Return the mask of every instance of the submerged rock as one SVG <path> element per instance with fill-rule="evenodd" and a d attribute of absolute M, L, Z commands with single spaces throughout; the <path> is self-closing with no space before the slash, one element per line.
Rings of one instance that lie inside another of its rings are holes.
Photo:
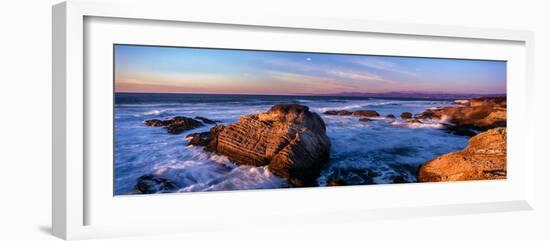
<path fill-rule="evenodd" d="M 212 120 L 205 117 L 197 116 L 193 119 L 195 119 L 199 120 L 206 124 L 215 124 L 219 121 Z"/>
<path fill-rule="evenodd" d="M 418 119 L 414 118 L 407 121 L 407 122 L 412 124 L 417 123 L 419 124 L 423 122 Z"/>
<path fill-rule="evenodd" d="M 189 140 L 187 144 L 188 145 L 207 146 L 210 141 L 211 132 L 201 132 L 199 133 L 194 133 L 186 136 L 186 138 L 189 138 Z"/>
<path fill-rule="evenodd" d="M 373 120 L 369 118 L 368 118 L 360 118 L 359 121 L 364 122 L 368 122 Z"/>
<path fill-rule="evenodd" d="M 321 169 L 328 160 L 331 142 L 326 134 L 325 122 L 315 113 L 311 112 L 307 106 L 295 104 L 280 104 L 272 107 L 269 111 L 259 114 L 243 116 L 235 123 L 226 126 L 218 125 L 211 129 L 209 142 L 205 149 L 226 156 L 234 163 L 242 165 L 267 166 L 272 173 L 286 179 L 295 187 L 312 186 L 319 175 Z"/>
<path fill-rule="evenodd" d="M 357 110 L 352 113 L 353 116 L 372 117 L 378 117 L 380 116 L 378 112 L 371 110 Z"/>
<path fill-rule="evenodd" d="M 399 116 L 403 119 L 411 119 L 413 117 L 412 113 L 408 112 L 404 112 Z"/>
<path fill-rule="evenodd" d="M 329 111 L 325 111 L 324 114 L 329 115 L 340 115 L 344 116 L 348 115 L 352 115 L 352 112 L 345 110 L 327 110 Z"/>
<path fill-rule="evenodd" d="M 464 150 L 445 154 L 427 162 L 421 166 L 418 176 L 418 182 L 424 182 L 460 181 L 467 180 L 505 179 L 507 173 L 506 160 L 506 128 L 495 128 L 474 136 L 469 140 L 469 144 Z"/>
<path fill-rule="evenodd" d="M 158 127 L 162 126 L 166 129 L 168 133 L 175 134 L 179 134 L 185 131 L 197 128 L 203 126 L 201 122 L 191 118 L 181 116 L 177 116 L 171 119 L 163 120 L 153 119 L 144 121 L 145 125 L 154 127 Z"/>
<path fill-rule="evenodd" d="M 145 175 L 138 178 L 135 187 L 135 192 L 142 194 L 146 194 L 161 193 L 172 192 L 177 189 L 178 189 L 178 185 L 171 181 L 165 178 L 154 176 L 156 175 L 148 174 L 150 175 Z"/>
<path fill-rule="evenodd" d="M 386 115 L 385 118 L 391 119 L 395 119 L 396 117 L 392 114 L 388 114 L 390 115 Z"/>

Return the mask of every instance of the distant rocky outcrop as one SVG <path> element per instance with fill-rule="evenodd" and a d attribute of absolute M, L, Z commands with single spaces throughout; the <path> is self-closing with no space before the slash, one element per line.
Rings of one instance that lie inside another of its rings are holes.
<path fill-rule="evenodd" d="M 506 128 L 495 128 L 474 136 L 469 140 L 469 144 L 464 150 L 445 154 L 427 162 L 421 166 L 418 176 L 418 182 L 424 182 L 460 181 L 467 180 L 506 179 L 507 170 L 506 163 L 506 136 L 507 132 Z"/>
<path fill-rule="evenodd" d="M 378 117 L 381 115 L 377 112 L 372 110 L 357 110 L 352 113 L 353 116 L 368 117 Z"/>
<path fill-rule="evenodd" d="M 324 112 L 325 115 L 342 115 L 340 116 L 352 115 L 352 112 L 351 112 L 347 110 L 329 110 Z"/>
<path fill-rule="evenodd" d="M 240 165 L 268 166 L 269 170 L 276 175 L 285 178 L 295 187 L 310 186 L 315 185 L 315 180 L 319 175 L 321 169 L 328 160 L 331 143 L 327 135 L 324 121 L 316 113 L 310 112 L 307 106 L 295 104 L 278 104 L 265 113 L 243 116 L 235 123 L 226 126 L 218 125 L 212 128 L 209 133 L 198 133 L 190 136 L 190 141 L 202 145 L 208 140 L 205 150 L 227 156 L 229 160 Z"/>
<path fill-rule="evenodd" d="M 179 134 L 185 131 L 197 128 L 203 126 L 201 122 L 191 118 L 181 116 L 177 116 L 173 118 L 166 120 L 153 119 L 144 121 L 144 125 L 155 127 L 164 127 L 168 133 L 173 134 Z"/>
<path fill-rule="evenodd" d="M 498 127 L 505 127 L 507 118 L 506 105 L 506 97 L 487 97 L 485 98 L 478 98 L 469 100 L 466 106 L 459 106 L 445 107 L 426 110 L 425 112 L 416 115 L 415 118 L 428 119 L 438 119 L 446 121 L 452 124 L 446 126 L 450 133 L 472 135 L 477 133 L 474 131 L 483 131 Z"/>
<path fill-rule="evenodd" d="M 369 118 L 368 118 L 359 118 L 359 121 L 364 122 L 368 122 L 373 120 Z"/>
<path fill-rule="evenodd" d="M 409 123 L 414 124 L 417 123 L 415 124 L 420 124 L 423 122 L 418 119 L 414 118 L 412 119 L 411 119 L 407 121 Z"/>
<path fill-rule="evenodd" d="M 399 116 L 403 119 L 411 119 L 413 116 L 414 115 L 410 112 L 404 112 Z"/>

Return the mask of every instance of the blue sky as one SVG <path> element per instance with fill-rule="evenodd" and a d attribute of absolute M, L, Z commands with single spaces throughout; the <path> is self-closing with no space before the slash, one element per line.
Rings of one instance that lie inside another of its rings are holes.
<path fill-rule="evenodd" d="M 468 60 L 355 55 L 287 52 L 214 49 L 165 47 L 122 45 L 115 45 L 115 92 L 197 93 L 266 94 L 326 94 L 346 92 L 365 92 L 378 93 L 398 91 L 403 92 L 436 92 L 470 94 L 506 94 L 506 62 L 497 61 Z"/>

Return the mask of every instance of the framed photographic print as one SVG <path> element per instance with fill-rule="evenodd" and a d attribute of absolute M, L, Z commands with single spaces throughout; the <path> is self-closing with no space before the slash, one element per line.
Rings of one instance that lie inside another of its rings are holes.
<path fill-rule="evenodd" d="M 319 19 L 273 16 L 213 16 L 189 9 L 176 1 L 158 6 L 152 3 L 99 2 L 74 0 L 53 6 L 53 81 L 54 126 L 53 167 L 53 231 L 64 240 L 125 235 L 182 232 L 227 228 L 244 222 L 260 226 L 267 223 L 299 224 L 305 222 L 360 220 L 521 210 L 531 210 L 534 174 L 533 131 L 528 117 L 532 54 L 532 33 L 525 31 L 484 29 L 398 23 L 369 22 L 340 19 Z"/>

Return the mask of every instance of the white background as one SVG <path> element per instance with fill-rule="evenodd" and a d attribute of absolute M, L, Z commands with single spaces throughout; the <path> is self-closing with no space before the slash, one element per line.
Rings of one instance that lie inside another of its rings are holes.
<path fill-rule="evenodd" d="M 464 0 L 458 1 L 347 1 L 341 0 L 324 3 L 320 1 L 237 1 L 233 0 L 216 3 L 201 1 L 206 14 L 214 14 L 218 11 L 260 11 L 291 15 L 427 23 L 481 27 L 526 29 L 535 31 L 535 53 L 536 115 L 530 118 L 537 118 L 538 183 L 535 204 L 536 211 L 526 212 L 455 216 L 323 225 L 304 225 L 296 228 L 251 230 L 246 229 L 228 230 L 222 234 L 213 232 L 167 237 L 148 237 L 117 239 L 122 240 L 198 240 L 216 239 L 265 240 L 294 240 L 301 238 L 310 240 L 373 239 L 396 240 L 402 239 L 411 240 L 549 240 L 548 230 L 550 213 L 550 190 L 547 186 L 546 170 L 549 170 L 548 158 L 544 157 L 548 142 L 546 137 L 550 133 L 546 126 L 549 115 L 546 96 L 550 88 L 550 76 L 545 67 L 549 65 L 550 31 L 548 8 L 543 1 L 517 1 L 513 2 Z M 50 225 L 51 187 L 51 127 L 51 5 L 58 1 L 40 0 L 21 0 L 2 4 L 0 15 L 1 44 L 0 49 L 1 66 L 0 123 L 1 153 L 0 178 L 0 240 L 57 240 L 49 234 Z"/>

